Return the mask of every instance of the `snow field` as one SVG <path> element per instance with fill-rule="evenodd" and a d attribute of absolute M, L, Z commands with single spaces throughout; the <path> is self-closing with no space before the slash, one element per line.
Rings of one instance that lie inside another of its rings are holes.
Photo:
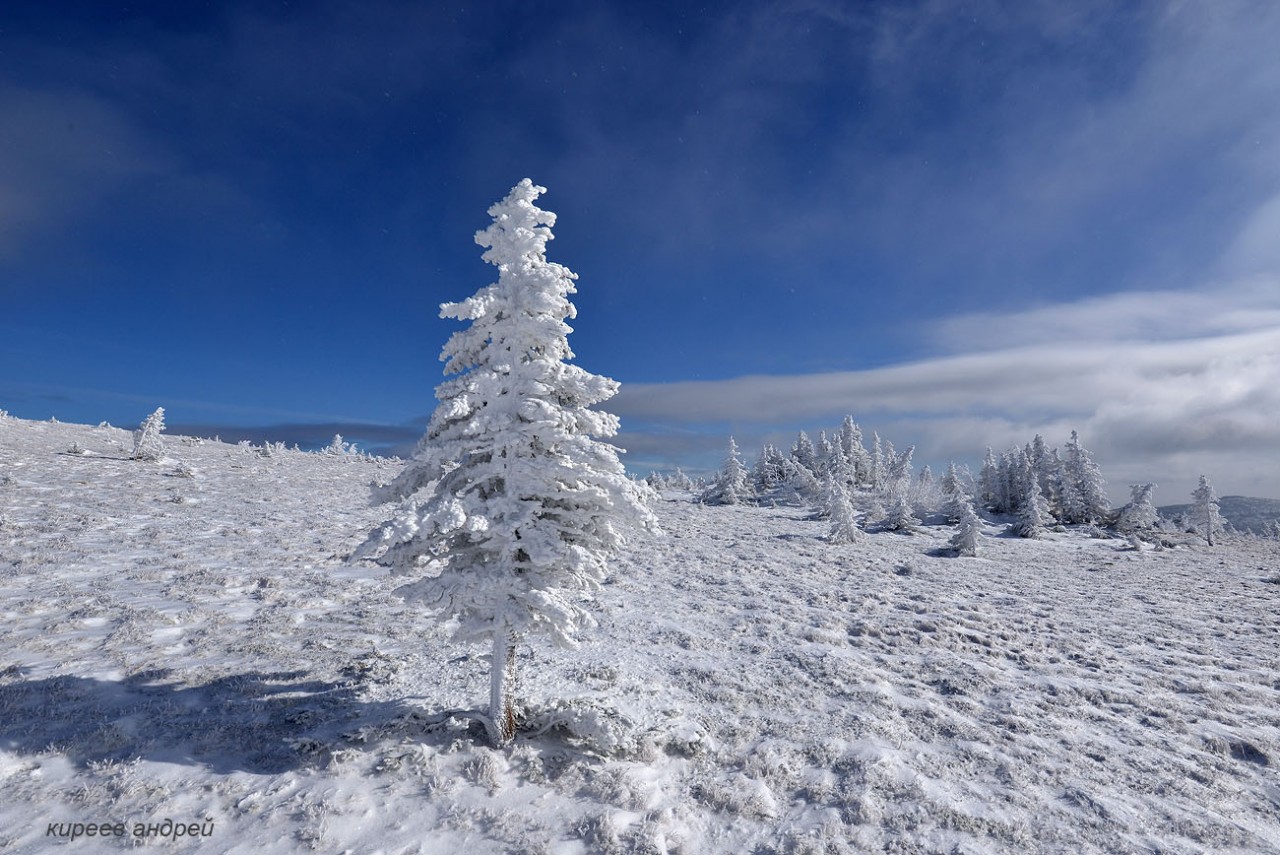
<path fill-rule="evenodd" d="M 953 528 L 927 527 L 918 535 L 871 534 L 848 546 L 825 543 L 826 524 L 795 508 L 701 507 L 672 492 L 654 507 L 666 537 L 633 543 L 599 596 L 599 630 L 575 652 L 522 644 L 518 690 L 528 724 L 509 751 L 493 752 L 464 713 L 486 698 L 485 650 L 454 645 L 430 614 L 399 602 L 384 571 L 344 560 L 388 509 L 367 506 L 368 483 L 395 476 L 394 464 L 351 457 L 258 450 L 166 436 L 160 462 L 128 461 L 128 431 L 0 419 L 0 851 L 48 852 L 48 822 L 214 821 L 210 839 L 147 844 L 221 852 L 760 853 L 1280 852 L 1280 587 L 1274 543 L 1239 540 L 1211 550 L 1192 542 L 1160 553 L 1070 531 L 1037 542 L 998 536 L 1003 525 L 985 525 L 977 559 L 941 557 Z M 138 841 L 78 840 L 79 851 L 115 851 Z"/>

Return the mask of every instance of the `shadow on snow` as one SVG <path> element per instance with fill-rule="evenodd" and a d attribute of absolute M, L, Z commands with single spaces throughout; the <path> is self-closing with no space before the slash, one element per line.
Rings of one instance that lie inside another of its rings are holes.
<path fill-rule="evenodd" d="M 168 680 L 169 670 L 156 670 L 113 681 L 65 675 L 36 680 L 8 679 L 0 683 L 0 749 L 23 754 L 60 753 L 79 766 L 98 761 L 144 759 L 204 766 L 219 774 L 242 771 L 266 775 L 327 764 L 332 748 L 351 744 L 350 733 L 382 731 L 395 722 L 415 718 L 421 713 L 399 702 L 360 700 L 358 684 L 307 679 L 307 672 L 247 673 L 224 676 L 196 686 Z"/>

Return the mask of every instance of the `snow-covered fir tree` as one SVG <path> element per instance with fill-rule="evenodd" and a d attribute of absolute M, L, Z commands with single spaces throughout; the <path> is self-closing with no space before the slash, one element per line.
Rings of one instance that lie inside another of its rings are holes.
<path fill-rule="evenodd" d="M 1131 499 L 1121 510 L 1116 525 L 1117 530 L 1125 534 L 1137 534 L 1155 529 L 1159 521 L 1159 516 L 1151 498 L 1155 484 L 1131 484 Z"/>
<path fill-rule="evenodd" d="M 910 497 L 914 508 L 922 519 L 939 509 L 942 503 L 942 496 L 940 486 L 934 477 L 931 469 L 927 464 L 921 468 L 911 486 Z"/>
<path fill-rule="evenodd" d="M 884 450 L 878 432 L 873 432 L 872 447 L 869 454 L 869 472 L 868 485 L 873 489 L 878 490 L 883 486 L 885 474 L 885 463 Z"/>
<path fill-rule="evenodd" d="M 957 531 L 950 541 L 950 545 L 958 556 L 969 557 L 975 557 L 977 553 L 977 543 L 979 534 L 981 530 L 981 522 L 973 506 L 972 500 L 966 499 L 960 503 L 957 522 Z"/>
<path fill-rule="evenodd" d="M 736 441 L 731 435 L 728 442 L 728 453 L 717 477 L 698 499 L 704 504 L 723 505 L 739 504 L 750 499 L 751 489 L 748 480 L 748 472 L 742 461 Z"/>
<path fill-rule="evenodd" d="M 567 342 L 576 274 L 544 256 L 556 217 L 533 204 L 544 189 L 525 179 L 488 211 L 494 222 L 475 236 L 485 260 L 498 268 L 498 280 L 464 301 L 441 306 L 441 316 L 471 323 L 451 336 L 442 351 L 446 378 L 435 390 L 439 402 L 412 459 L 385 495 L 404 500 L 399 513 L 372 534 L 356 556 L 374 558 L 397 572 L 424 576 L 399 592 L 434 604 L 443 619 L 454 622 L 459 640 L 488 642 L 492 648 L 488 731 L 494 744 L 508 743 L 516 729 L 514 686 L 516 641 L 529 634 L 544 634 L 560 645 L 572 647 L 595 622 L 585 605 L 629 532 L 657 530 L 655 521 L 642 499 L 642 487 L 627 477 L 615 447 L 599 440 L 617 433 L 618 418 L 593 407 L 615 395 L 618 384 L 567 362 L 574 356 Z"/>
<path fill-rule="evenodd" d="M 1078 433 L 1073 430 L 1066 446 L 1066 454 L 1063 461 L 1064 523 L 1098 523 L 1106 521 L 1110 513 L 1110 505 L 1099 467 L 1094 463 L 1088 451 L 1080 444 Z M 1071 502 L 1067 506 L 1068 496 Z"/>
<path fill-rule="evenodd" d="M 750 480 L 756 494 L 763 499 L 786 482 L 787 474 L 787 459 L 775 445 L 765 443 L 750 474 Z"/>
<path fill-rule="evenodd" d="M 837 441 L 853 469 L 855 478 L 855 484 L 868 484 L 870 480 L 870 455 L 864 446 L 861 430 L 852 417 L 847 415 L 843 421 Z"/>
<path fill-rule="evenodd" d="M 1025 485 L 1025 492 L 1017 512 L 1017 520 L 1011 527 L 1013 532 L 1022 538 L 1038 538 L 1043 535 L 1046 527 L 1051 521 L 1047 500 L 1043 496 L 1033 481 Z"/>
<path fill-rule="evenodd" d="M 818 513 L 821 517 L 830 518 L 834 508 L 840 500 L 849 501 L 851 469 L 839 446 L 835 445 L 830 450 L 830 454 L 820 480 L 822 492 L 822 503 Z"/>
<path fill-rule="evenodd" d="M 963 512 L 963 508 L 970 505 L 969 497 L 965 493 L 956 464 L 951 461 L 940 483 L 941 499 L 941 505 L 939 509 L 946 518 L 948 522 L 954 524 L 960 519 Z"/>
<path fill-rule="evenodd" d="M 1209 546 L 1214 546 L 1214 535 L 1224 532 L 1224 526 L 1219 507 L 1217 494 L 1205 475 L 1200 475 L 1198 485 L 1192 495 L 1193 502 L 1187 513 L 1187 519 L 1192 531 L 1205 538 Z"/>
<path fill-rule="evenodd" d="M 131 459 L 149 461 L 157 461 L 163 453 L 163 442 L 161 434 L 165 427 L 164 418 L 164 411 L 161 406 L 148 416 L 133 433 L 134 446 Z"/>
<path fill-rule="evenodd" d="M 857 524 L 856 515 L 847 489 L 839 479 L 830 479 L 831 489 L 826 510 L 831 523 L 827 539 L 833 543 L 851 543 L 861 539 L 862 533 Z"/>
<path fill-rule="evenodd" d="M 693 482 L 689 477 L 681 468 L 677 467 L 674 472 L 667 480 L 667 488 L 683 491 L 690 491 L 693 487 Z"/>
<path fill-rule="evenodd" d="M 842 446 L 837 443 L 832 445 L 827 464 L 824 468 L 824 479 L 829 482 L 834 482 L 840 485 L 847 493 L 856 487 L 856 477 L 852 462 L 846 455 Z"/>
<path fill-rule="evenodd" d="M 1041 435 L 1037 433 L 1025 449 L 1033 478 L 1045 499 L 1049 501 L 1051 508 L 1053 503 L 1053 491 L 1052 486 L 1056 479 L 1057 469 L 1050 450 Z"/>
<path fill-rule="evenodd" d="M 824 494 L 822 483 L 816 478 L 812 472 L 795 460 L 789 458 L 783 461 L 784 474 L 783 488 L 789 495 L 789 500 L 800 505 L 812 505 L 820 502 Z"/>
<path fill-rule="evenodd" d="M 910 532 L 917 530 L 917 522 L 909 497 L 906 482 L 899 481 L 889 488 L 887 499 L 885 503 L 885 512 L 881 527 L 887 531 Z"/>
<path fill-rule="evenodd" d="M 985 508 L 994 512 L 999 512 L 1003 510 L 998 505 L 1000 497 L 999 485 L 1000 481 L 999 467 L 993 450 L 989 445 L 986 449 L 985 458 L 979 474 L 979 492 L 977 498 Z"/>
<path fill-rule="evenodd" d="M 797 439 L 791 450 L 791 457 L 797 463 L 814 475 L 818 472 L 816 451 L 815 447 L 805 431 L 801 430 L 798 434 Z"/>

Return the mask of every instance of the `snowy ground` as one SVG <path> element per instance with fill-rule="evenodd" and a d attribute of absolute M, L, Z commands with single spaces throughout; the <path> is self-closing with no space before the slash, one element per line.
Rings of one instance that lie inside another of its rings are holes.
<path fill-rule="evenodd" d="M 112 851 L 137 845 L 212 852 L 495 853 L 1125 853 L 1280 852 L 1280 563 L 1275 540 L 1138 552 L 1073 531 L 1037 543 L 1001 537 L 988 525 L 977 560 L 935 556 L 951 531 L 873 535 L 850 547 L 823 543 L 824 526 L 795 509 L 703 508 L 670 494 L 656 508 L 667 536 L 635 547 L 600 596 L 602 624 L 594 642 L 568 656 L 537 645 L 522 647 L 520 692 L 544 733 L 522 735 L 507 753 L 489 750 L 456 712 L 480 704 L 487 687 L 483 651 L 453 646 L 435 621 L 399 603 L 382 572 L 343 559 L 387 510 L 367 507 L 368 483 L 394 475 L 391 463 L 317 454 L 281 453 L 168 437 L 166 461 L 131 462 L 126 431 L 0 419 L 0 852 Z M 131 834 L 166 821 L 203 824 L 209 835 L 166 841 Z M 58 837 L 74 823 L 124 824 L 125 837 Z"/>

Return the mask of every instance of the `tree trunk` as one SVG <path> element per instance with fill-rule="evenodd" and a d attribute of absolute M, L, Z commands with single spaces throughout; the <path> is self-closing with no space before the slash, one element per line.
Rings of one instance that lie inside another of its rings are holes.
<path fill-rule="evenodd" d="M 503 746 L 513 739 L 516 729 L 512 692 L 514 687 L 515 669 L 516 663 L 514 638 L 509 630 L 504 627 L 494 631 L 491 659 L 490 714 L 493 724 L 490 736 L 495 748 Z"/>

